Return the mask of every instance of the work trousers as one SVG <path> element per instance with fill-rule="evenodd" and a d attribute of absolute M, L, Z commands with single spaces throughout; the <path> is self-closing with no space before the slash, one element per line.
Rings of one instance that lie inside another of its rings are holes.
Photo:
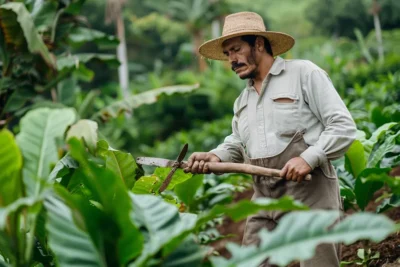
<path fill-rule="evenodd" d="M 254 193 L 252 200 L 262 197 L 277 198 L 288 195 L 308 206 L 312 209 L 340 210 L 341 204 L 338 180 L 335 171 L 328 160 L 326 163 L 311 172 L 312 177 L 312 181 L 303 181 L 299 183 L 294 181 L 289 181 L 272 177 L 253 176 L 253 182 Z M 265 158 L 250 158 L 246 157 L 246 161 L 253 165 L 271 168 L 282 169 L 289 160 L 300 155 L 308 147 L 303 138 L 304 132 L 299 131 L 295 133 L 287 147 L 280 154 Z M 278 211 L 261 211 L 258 214 L 248 217 L 246 224 L 242 245 L 259 244 L 258 232 L 263 228 L 272 231 L 277 225 L 286 212 Z M 313 258 L 300 263 L 300 267 L 338 267 L 340 263 L 340 255 L 341 253 L 339 244 L 322 244 L 317 247 L 316 254 Z M 265 267 L 271 267 L 267 260 L 260 266 Z"/>

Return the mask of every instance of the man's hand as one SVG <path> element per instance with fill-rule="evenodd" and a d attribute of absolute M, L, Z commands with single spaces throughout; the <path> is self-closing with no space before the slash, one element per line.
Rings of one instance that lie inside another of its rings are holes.
<path fill-rule="evenodd" d="M 299 157 L 295 157 L 288 161 L 281 171 L 280 176 L 287 179 L 287 180 L 291 180 L 299 182 L 303 181 L 305 176 L 311 172 L 312 170 L 310 166 L 308 164 L 303 158 Z"/>
<path fill-rule="evenodd" d="M 190 172 L 194 174 L 197 173 L 210 173 L 208 166 L 204 163 L 209 162 L 219 162 L 221 161 L 219 157 L 218 158 L 215 154 L 208 152 L 194 152 L 189 158 L 187 164 L 188 164 L 187 168 L 184 169 L 184 172 Z"/>

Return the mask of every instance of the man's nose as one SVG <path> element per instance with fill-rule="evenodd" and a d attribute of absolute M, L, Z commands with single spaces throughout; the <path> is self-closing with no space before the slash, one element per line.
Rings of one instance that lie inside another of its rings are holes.
<path fill-rule="evenodd" d="M 237 63 L 238 60 L 237 59 L 236 54 L 232 53 L 230 53 L 228 57 L 229 58 L 229 62 L 230 64 L 235 63 Z"/>

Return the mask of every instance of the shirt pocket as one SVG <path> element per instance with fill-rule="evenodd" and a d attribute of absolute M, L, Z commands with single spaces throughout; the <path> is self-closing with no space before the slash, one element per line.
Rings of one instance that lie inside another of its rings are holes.
<path fill-rule="evenodd" d="M 237 127 L 241 141 L 242 141 L 243 145 L 247 146 L 247 143 L 249 139 L 249 134 L 248 115 L 248 108 L 247 103 L 239 107 L 237 111 L 234 113 L 236 124 L 237 122 Z"/>
<path fill-rule="evenodd" d="M 273 124 L 274 130 L 277 135 L 293 135 L 298 129 L 299 121 L 300 117 L 299 112 L 299 97 L 297 94 L 289 93 L 282 93 L 271 96 L 272 104 Z"/>

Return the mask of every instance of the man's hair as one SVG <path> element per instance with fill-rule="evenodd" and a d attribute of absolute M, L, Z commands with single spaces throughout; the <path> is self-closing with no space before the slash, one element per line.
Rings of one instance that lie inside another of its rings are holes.
<path fill-rule="evenodd" d="M 246 42 L 252 47 L 256 46 L 255 45 L 255 42 L 258 36 L 256 36 L 258 35 L 243 35 L 242 37 L 241 35 L 241 40 Z M 260 37 L 264 39 L 264 46 L 266 50 L 267 53 L 272 56 L 273 55 L 270 43 L 267 38 L 263 37 L 264 36 L 259 36 Z"/>

